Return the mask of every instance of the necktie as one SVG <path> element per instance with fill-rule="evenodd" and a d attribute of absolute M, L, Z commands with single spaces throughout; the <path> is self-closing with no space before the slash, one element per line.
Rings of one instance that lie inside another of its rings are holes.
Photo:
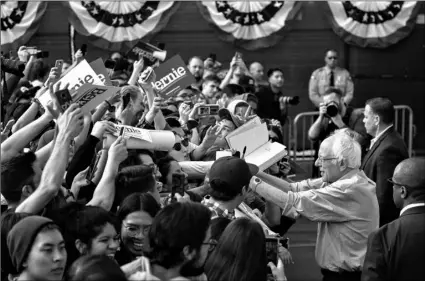
<path fill-rule="evenodd" d="M 330 84 L 329 84 L 332 88 L 334 85 L 334 74 L 333 70 L 331 70 L 330 75 Z"/>

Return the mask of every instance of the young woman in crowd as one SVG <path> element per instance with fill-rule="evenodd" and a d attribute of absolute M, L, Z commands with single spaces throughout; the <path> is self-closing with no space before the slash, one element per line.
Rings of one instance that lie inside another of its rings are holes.
<path fill-rule="evenodd" d="M 256 222 L 247 218 L 238 218 L 230 223 L 226 228 L 221 236 L 215 249 L 207 261 L 204 269 L 209 281 L 267 281 L 267 268 L 266 245 L 264 232 L 261 226 Z M 278 279 L 281 280 L 280 276 Z"/>
<path fill-rule="evenodd" d="M 68 266 L 81 256 L 90 255 L 104 255 L 114 259 L 119 246 L 119 226 L 117 218 L 107 211 L 100 207 L 83 205 L 73 202 L 57 211 L 51 218 L 63 229 L 68 252 Z"/>
<path fill-rule="evenodd" d="M 133 193 L 124 199 L 116 213 L 121 224 L 120 233 L 121 244 L 120 249 L 115 256 L 115 258 L 120 265 L 124 265 L 129 263 L 144 255 L 144 251 L 149 251 L 149 246 L 147 240 L 147 235 L 151 226 L 153 219 L 160 210 L 160 206 L 156 199 L 149 193 Z"/>
<path fill-rule="evenodd" d="M 38 216 L 30 216 L 23 219 L 16 224 L 9 233 L 7 239 L 7 243 L 13 264 L 17 272 L 17 275 L 14 281 L 42 280 L 49 281 L 53 281 L 62 280 L 65 272 L 67 257 L 67 252 L 65 246 L 65 241 L 59 228 L 52 220 Z"/>

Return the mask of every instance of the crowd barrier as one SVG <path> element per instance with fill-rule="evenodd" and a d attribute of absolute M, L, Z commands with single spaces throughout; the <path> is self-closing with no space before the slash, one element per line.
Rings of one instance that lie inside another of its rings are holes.
<path fill-rule="evenodd" d="M 287 140 L 288 152 L 292 160 L 314 160 L 314 147 L 313 142 L 308 139 L 308 131 L 311 126 L 319 115 L 319 111 L 313 111 L 311 112 L 304 112 L 296 115 L 291 126 L 286 127 L 286 134 L 291 137 Z M 413 122 L 413 111 L 408 105 L 395 105 L 395 118 L 394 127 L 404 139 L 407 146 L 409 155 L 411 157 L 415 155 L 412 147 L 413 143 L 413 139 L 416 133 L 416 128 Z"/>

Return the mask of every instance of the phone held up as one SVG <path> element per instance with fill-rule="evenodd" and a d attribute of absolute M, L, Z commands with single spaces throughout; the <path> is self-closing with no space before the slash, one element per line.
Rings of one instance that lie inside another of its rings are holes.
<path fill-rule="evenodd" d="M 72 98 L 68 89 L 64 89 L 56 92 L 55 93 L 55 94 L 59 103 L 61 112 L 63 112 L 67 110 L 72 103 Z"/>
<path fill-rule="evenodd" d="M 289 238 L 282 239 L 278 237 L 266 237 L 266 249 L 267 263 L 271 262 L 276 265 L 277 265 L 279 256 L 278 255 L 279 244 L 281 244 L 284 248 L 288 249 L 289 247 Z"/>
<path fill-rule="evenodd" d="M 209 116 L 213 116 L 218 115 L 219 107 L 218 105 L 212 104 L 207 104 L 209 105 L 205 105 L 199 106 L 198 111 L 198 116 L 200 117 Z"/>

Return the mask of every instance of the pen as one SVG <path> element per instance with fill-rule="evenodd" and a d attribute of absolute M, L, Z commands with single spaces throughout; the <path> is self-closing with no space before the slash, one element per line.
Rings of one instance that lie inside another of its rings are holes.
<path fill-rule="evenodd" d="M 246 147 L 247 149 L 246 145 L 243 150 L 243 153 L 241 159 L 245 159 L 244 158 L 246 151 Z"/>

